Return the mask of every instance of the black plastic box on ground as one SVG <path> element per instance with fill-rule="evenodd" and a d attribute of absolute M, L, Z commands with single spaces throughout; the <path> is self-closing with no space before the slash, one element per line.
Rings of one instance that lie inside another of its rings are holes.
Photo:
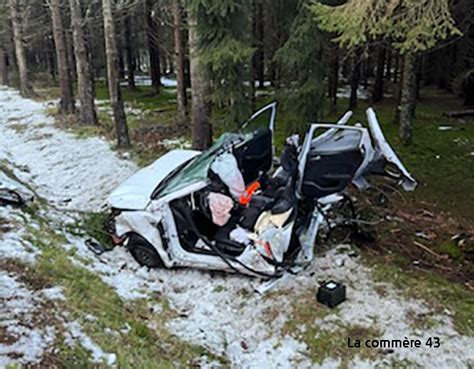
<path fill-rule="evenodd" d="M 320 286 L 317 292 L 317 301 L 331 308 L 335 307 L 346 299 L 346 287 L 339 283 L 333 281 L 329 281 Z"/>

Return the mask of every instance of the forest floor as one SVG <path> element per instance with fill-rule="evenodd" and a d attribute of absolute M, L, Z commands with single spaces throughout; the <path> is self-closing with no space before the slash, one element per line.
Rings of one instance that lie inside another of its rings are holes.
<path fill-rule="evenodd" d="M 285 368 L 334 367 L 435 367 L 466 368 L 474 365 L 474 293 L 465 285 L 469 280 L 452 283 L 440 273 L 423 270 L 414 262 L 427 259 L 423 252 L 417 257 L 380 249 L 387 244 L 342 245 L 321 251 L 308 270 L 280 281 L 271 291 L 263 295 L 254 292 L 261 282 L 247 277 L 191 270 L 148 270 L 139 267 L 121 247 L 97 257 L 85 246 L 85 240 L 98 230 L 90 229 L 108 193 L 139 168 L 130 158 L 135 158 L 141 165 L 147 162 L 143 148 L 131 153 L 114 151 L 107 139 L 107 103 L 100 113 L 105 123 L 99 130 L 81 131 L 64 121 L 58 125 L 48 113 L 52 105 L 21 98 L 14 90 L 0 89 L 0 166 L 37 192 L 36 204 L 26 208 L 0 207 L 0 367 L 30 364 L 37 367 L 101 367 L 140 368 L 185 367 Z M 472 193 L 468 175 L 474 159 L 468 156 L 474 141 L 474 129 L 463 122 L 449 122 L 455 129 L 440 132 L 437 125 L 427 118 L 426 128 L 420 123 L 415 130 L 415 148 L 403 148 L 394 143 L 401 156 L 423 186 L 431 186 L 432 168 L 438 168 L 447 178 L 464 180 L 458 189 L 446 188 L 445 193 L 461 192 L 467 203 Z M 469 210 L 447 214 L 455 225 L 442 232 L 438 229 L 450 207 L 439 203 L 439 212 L 426 203 L 420 214 L 436 235 L 424 230 L 424 239 L 442 258 L 468 262 L 470 253 L 457 243 L 443 249 L 441 240 L 468 226 Z M 349 290 L 347 302 L 332 310 L 315 303 L 315 292 L 320 282 L 329 279 L 343 281 Z M 348 339 L 421 339 L 422 348 L 391 350 L 347 347 Z M 162 133 L 147 133 L 151 144 L 163 148 L 149 148 L 146 140 L 140 144 L 151 153 L 187 144 L 187 136 L 171 130 Z M 131 119 L 132 133 L 137 134 L 146 124 L 173 112 L 159 107 L 147 110 L 128 103 L 129 114 L 135 110 L 136 120 Z M 420 232 L 415 226 L 419 221 L 402 205 L 392 226 L 382 227 L 383 235 L 397 235 L 402 224 L 415 224 L 410 232 Z M 427 154 L 423 136 L 432 134 L 435 147 L 449 147 L 441 153 L 434 149 Z M 438 349 L 424 345 L 430 337 L 438 337 L 441 343 Z M 421 200 L 408 198 L 410 206 L 430 198 L 431 188 Z M 381 107 L 376 109 L 383 123 L 389 110 Z M 455 140 L 462 134 L 469 142 L 459 146 Z M 432 167 L 444 160 L 443 155 L 456 160 Z M 463 174 L 450 172 L 452 165 Z M 429 166 L 425 172 L 419 160 Z M 456 254 L 452 247 L 463 249 Z"/>

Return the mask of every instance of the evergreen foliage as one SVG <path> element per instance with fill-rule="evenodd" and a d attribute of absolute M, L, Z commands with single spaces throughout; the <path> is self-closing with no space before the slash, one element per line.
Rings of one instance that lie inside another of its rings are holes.
<path fill-rule="evenodd" d="M 339 44 L 350 48 L 380 38 L 391 39 L 392 46 L 400 50 L 402 54 L 408 52 L 417 52 L 427 50 L 435 46 L 439 40 L 444 40 L 453 35 L 462 35 L 457 27 L 451 14 L 448 0 L 407 0 L 403 1 L 395 0 L 350 0 L 347 4 L 337 7 L 332 7 L 313 1 L 310 7 L 321 28 L 327 31 L 337 34 L 336 40 Z"/>
<path fill-rule="evenodd" d="M 199 37 L 199 45 L 201 60 L 208 74 L 211 84 L 211 92 L 210 99 L 217 112 L 225 111 L 225 114 L 217 114 L 217 120 L 228 129 L 234 129 L 250 115 L 250 103 L 248 81 L 250 81 L 249 65 L 253 50 L 248 33 L 249 23 L 247 13 L 251 8 L 249 0 L 223 0 L 219 1 L 207 0 L 189 0 L 189 9 L 196 14 L 197 22 L 197 30 Z"/>
<path fill-rule="evenodd" d="M 323 82 L 325 70 L 323 66 L 322 54 L 324 36 L 317 26 L 307 5 L 307 0 L 301 0 L 299 6 L 298 12 L 293 22 L 289 37 L 282 47 L 276 53 L 275 58 L 283 70 L 284 84 L 281 90 L 282 100 L 286 106 L 286 109 L 292 112 L 292 116 L 296 118 L 297 122 L 291 122 L 291 129 L 301 132 L 305 130 L 307 122 L 316 122 L 321 108 L 325 91 Z"/>

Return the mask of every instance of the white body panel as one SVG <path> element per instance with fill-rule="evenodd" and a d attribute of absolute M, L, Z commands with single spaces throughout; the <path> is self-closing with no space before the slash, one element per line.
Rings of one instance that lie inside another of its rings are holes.
<path fill-rule="evenodd" d="M 121 237 L 129 233 L 136 233 L 146 239 L 150 244 L 154 246 L 161 258 L 164 264 L 167 268 L 176 267 L 193 267 L 203 269 L 223 270 L 230 272 L 238 271 L 245 274 L 255 275 L 237 262 L 231 262 L 232 268 L 219 257 L 215 255 L 204 254 L 189 252 L 184 249 L 180 243 L 178 233 L 173 215 L 169 205 L 172 200 L 186 196 L 203 188 L 208 184 L 205 182 L 198 182 L 165 197 L 152 201 L 146 209 L 142 211 L 123 211 L 120 215 L 116 217 L 116 232 L 117 236 Z M 274 266 L 266 263 L 262 263 L 258 271 L 272 275 L 275 271 Z M 245 252 L 236 259 L 242 262 L 247 260 L 248 252 Z M 161 222 L 163 226 L 164 234 L 161 236 L 156 225 Z M 285 233 L 291 236 L 292 224 L 285 228 Z M 167 242 L 166 250 L 162 242 Z"/>
<path fill-rule="evenodd" d="M 181 165 L 200 154 L 200 151 L 186 150 L 174 150 L 169 152 L 148 166 L 142 169 L 129 178 L 111 193 L 107 200 L 108 205 L 112 208 L 134 210 L 143 210 L 150 202 L 150 198 L 154 190 L 168 174 Z"/>

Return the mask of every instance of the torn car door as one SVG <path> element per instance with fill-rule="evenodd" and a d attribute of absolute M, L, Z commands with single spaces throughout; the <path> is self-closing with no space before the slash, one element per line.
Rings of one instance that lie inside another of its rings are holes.
<path fill-rule="evenodd" d="M 310 129 L 306 137 L 300 154 L 299 163 L 299 175 L 298 192 L 300 196 L 309 199 L 317 199 L 335 193 L 341 192 L 350 183 L 361 166 L 364 162 L 365 156 L 364 148 L 369 140 L 367 130 L 357 127 L 329 124 L 313 124 Z M 314 135 L 319 130 L 323 130 L 323 133 L 313 139 Z"/>
<path fill-rule="evenodd" d="M 393 179 L 407 191 L 413 190 L 417 184 L 388 143 L 385 138 L 373 110 L 368 108 L 367 113 L 369 129 L 365 128 L 360 125 L 352 126 L 341 124 L 312 124 L 306 137 L 299 158 L 299 179 L 298 190 L 299 196 L 312 199 L 319 198 L 335 193 L 341 192 L 351 182 L 359 188 L 366 188 L 370 186 L 365 176 L 372 175 L 382 175 Z M 324 131 L 314 138 L 315 132 L 323 130 Z"/>
<path fill-rule="evenodd" d="M 276 101 L 265 106 L 252 115 L 247 122 L 243 124 L 241 131 L 245 137 L 243 141 L 234 147 L 234 154 L 237 160 L 246 185 L 258 179 L 261 174 L 269 171 L 272 165 L 274 150 L 274 128 L 276 112 Z"/>

